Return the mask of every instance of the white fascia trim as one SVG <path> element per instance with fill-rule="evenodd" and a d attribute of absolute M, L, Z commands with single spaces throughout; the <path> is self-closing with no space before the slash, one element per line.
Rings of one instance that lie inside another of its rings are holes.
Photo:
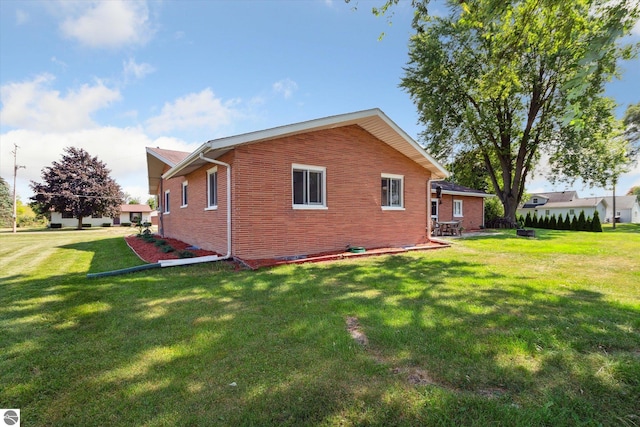
<path fill-rule="evenodd" d="M 445 195 L 463 196 L 482 197 L 496 197 L 494 194 L 480 193 L 463 192 L 451 191 L 442 190 L 442 194 Z M 432 189 L 431 193 L 436 193 L 436 189 Z"/>

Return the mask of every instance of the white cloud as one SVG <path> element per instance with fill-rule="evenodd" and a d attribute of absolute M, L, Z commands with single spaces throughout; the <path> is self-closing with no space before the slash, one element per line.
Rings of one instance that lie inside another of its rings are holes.
<path fill-rule="evenodd" d="M 142 79 L 147 75 L 155 71 L 155 68 L 149 64 L 145 63 L 137 64 L 133 58 L 129 58 L 129 60 L 123 63 L 124 73 L 126 81 L 127 80 L 132 77 L 136 79 Z"/>
<path fill-rule="evenodd" d="M 296 82 L 288 78 L 275 82 L 272 86 L 273 90 L 278 94 L 282 94 L 285 99 L 289 99 L 298 88 L 298 86 Z"/>
<path fill-rule="evenodd" d="M 235 108 L 239 100 L 232 100 L 223 102 L 220 98 L 216 98 L 212 90 L 208 88 L 198 93 L 192 93 L 176 100 L 172 103 L 165 103 L 160 114 L 146 121 L 147 129 L 153 133 L 161 133 L 176 130 L 189 130 L 195 128 L 201 128 L 214 131 L 231 124 L 232 120 L 241 116 L 240 112 Z"/>
<path fill-rule="evenodd" d="M 19 170 L 17 190 L 24 202 L 32 193 L 29 186 L 30 179 L 41 183 L 41 172 L 44 167 L 51 166 L 52 162 L 60 160 L 65 148 L 71 146 L 82 148 L 105 163 L 111 171 L 111 175 L 123 188 L 125 192 L 146 201 L 148 185 L 145 147 L 150 146 L 189 152 L 198 147 L 190 145 L 176 138 L 150 138 L 139 128 L 100 127 L 92 129 L 58 133 L 51 133 L 28 130 L 15 130 L 0 135 L 0 139 L 3 143 L 0 149 L 2 160 L 0 175 L 4 177 L 13 175 L 13 156 L 9 155 L 15 142 L 18 146 L 18 163 L 27 167 Z M 5 144 L 4 141 L 11 141 L 11 145 Z"/>
<path fill-rule="evenodd" d="M 30 17 L 28 13 L 20 9 L 16 10 L 16 23 L 17 25 L 21 25 L 25 24 L 29 21 Z"/>
<path fill-rule="evenodd" d="M 62 12 L 68 14 L 60 25 L 60 29 L 65 36 L 76 40 L 83 45 L 95 48 L 117 48 L 128 45 L 143 45 L 149 40 L 153 33 L 149 19 L 149 10 L 146 1 L 122 0 L 104 1 L 58 2 Z"/>
<path fill-rule="evenodd" d="M 54 56 L 51 58 L 51 62 L 57 65 L 58 65 L 64 69 L 65 69 L 69 66 L 63 61 L 58 59 L 58 58 Z"/>
<path fill-rule="evenodd" d="M 31 130 L 58 132 L 74 130 L 96 126 L 91 117 L 92 113 L 111 104 L 121 98 L 120 92 L 106 87 L 99 80 L 93 85 L 84 84 L 78 89 L 69 90 L 64 96 L 58 91 L 50 88 L 51 83 L 56 79 L 52 74 L 42 74 L 29 81 L 18 83 L 9 83 L 0 87 L 0 98 L 2 105 L 0 112 L 0 125 Z"/>

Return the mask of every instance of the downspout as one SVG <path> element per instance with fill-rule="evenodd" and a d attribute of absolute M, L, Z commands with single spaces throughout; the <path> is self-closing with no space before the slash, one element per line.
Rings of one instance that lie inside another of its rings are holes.
<path fill-rule="evenodd" d="M 159 201 L 158 199 L 158 204 L 161 208 L 159 211 L 159 231 L 160 235 L 164 237 L 164 221 L 163 223 L 164 216 L 164 212 L 166 207 L 164 205 L 165 201 L 163 187 L 164 179 L 161 175 L 160 186 L 160 194 L 158 195 Z"/>
<path fill-rule="evenodd" d="M 227 174 L 227 241 L 227 254 L 223 257 L 219 259 L 227 259 L 231 257 L 232 253 L 232 231 L 231 190 L 231 165 L 227 163 L 205 157 L 203 153 L 199 153 L 199 158 L 204 161 L 223 166 L 226 168 Z"/>

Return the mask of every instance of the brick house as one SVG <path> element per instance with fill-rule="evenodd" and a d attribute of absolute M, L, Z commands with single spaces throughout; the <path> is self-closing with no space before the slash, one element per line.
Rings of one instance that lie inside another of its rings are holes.
<path fill-rule="evenodd" d="M 378 108 L 340 115 L 209 141 L 191 153 L 179 152 L 147 147 L 147 162 L 150 194 L 159 196 L 159 232 L 164 236 L 179 239 L 199 247 L 244 260 L 296 257 L 346 249 L 348 245 L 368 248 L 413 245 L 429 241 L 429 222 L 424 200 L 430 197 L 429 180 L 446 178 L 448 172 Z"/>
<path fill-rule="evenodd" d="M 461 221 L 461 226 L 466 230 L 477 230 L 485 226 L 484 219 L 484 206 L 485 198 L 494 196 L 481 190 L 474 189 L 445 181 L 435 181 L 431 183 L 432 198 L 430 202 L 431 208 L 431 218 L 435 221 Z M 440 199 L 436 197 L 438 190 L 440 186 Z"/>

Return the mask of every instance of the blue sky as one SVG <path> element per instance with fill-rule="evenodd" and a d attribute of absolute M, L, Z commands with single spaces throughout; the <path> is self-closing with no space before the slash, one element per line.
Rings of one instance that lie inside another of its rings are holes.
<path fill-rule="evenodd" d="M 415 108 L 408 95 L 398 87 L 406 62 L 412 10 L 405 0 L 395 8 L 392 18 L 372 16 L 371 8 L 382 1 L 354 0 L 349 5 L 340 0 L 198 1 L 28 1 L 1 0 L 0 5 L 0 176 L 13 183 L 13 143 L 18 144 L 18 163 L 27 167 L 18 171 L 17 191 L 24 202 L 32 195 L 29 180 L 40 181 L 42 168 L 61 158 L 65 146 L 79 146 L 103 160 L 126 192 L 145 201 L 147 193 L 145 146 L 191 151 L 207 140 L 327 116 L 378 107 L 415 139 L 420 131 Z M 628 104 L 640 101 L 640 62 L 636 60 L 623 64 L 623 79 L 609 85 L 608 92 L 620 105 L 620 115 Z M 618 193 L 640 183 L 640 167 L 621 179 Z M 553 187 L 539 176 L 528 185 L 528 191 L 563 190 L 564 185 Z M 584 196 L 609 193 L 602 189 L 577 189 Z M 640 30 L 633 37 L 640 39 Z"/>

